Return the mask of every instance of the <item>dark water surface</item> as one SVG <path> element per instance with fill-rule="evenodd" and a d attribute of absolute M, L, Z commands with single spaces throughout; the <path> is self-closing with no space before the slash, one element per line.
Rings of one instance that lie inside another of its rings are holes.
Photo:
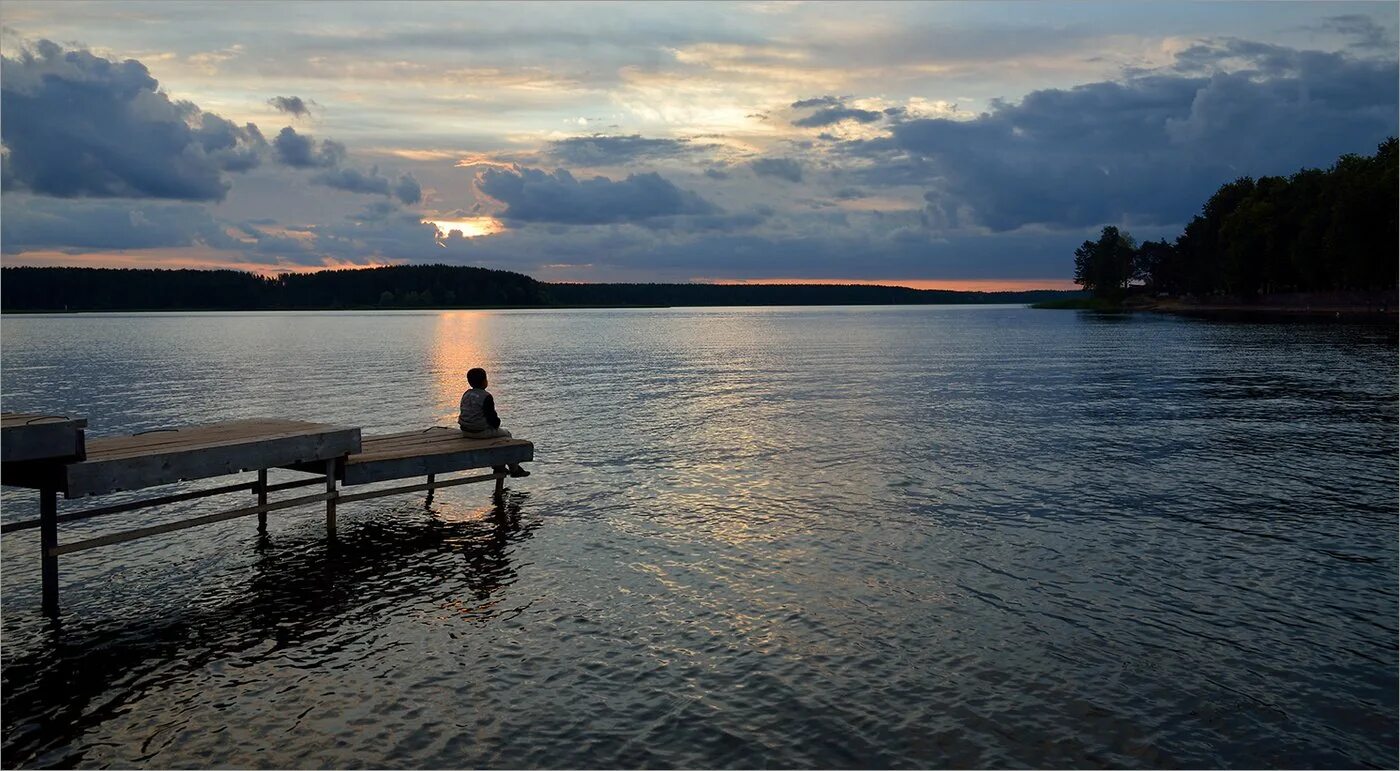
<path fill-rule="evenodd" d="M 493 507 L 487 484 L 391 498 L 341 506 L 338 543 L 328 546 L 317 508 L 275 512 L 264 543 L 252 517 L 62 557 L 63 619 L 56 629 L 39 616 L 37 536 L 32 530 L 3 538 L 3 757 L 5 766 L 330 767 L 1099 767 L 1394 767 L 1397 761 L 1397 353 L 1393 331 L 1343 326 L 1221 324 L 1148 315 L 1109 317 L 1013 307 L 12 316 L 3 320 L 3 409 L 88 415 L 93 436 L 260 415 L 362 425 L 368 434 L 451 423 L 467 367 L 485 365 L 507 426 L 537 444 L 534 477 L 513 481 L 503 506 Z M 217 498 L 64 526 L 63 541 L 234 505 Z M 5 489 L 5 520 L 33 517 L 34 494 Z"/>

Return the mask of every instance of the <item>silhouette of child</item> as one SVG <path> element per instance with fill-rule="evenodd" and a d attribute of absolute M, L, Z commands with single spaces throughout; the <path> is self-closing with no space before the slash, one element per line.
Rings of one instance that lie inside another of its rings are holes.
<path fill-rule="evenodd" d="M 465 437 L 473 439 L 508 438 L 512 436 L 509 431 L 501 427 L 501 421 L 496 412 L 492 395 L 486 390 L 488 383 L 486 370 L 479 368 L 473 368 L 467 372 L 467 378 L 470 388 L 461 396 L 459 418 L 459 426 Z M 492 469 L 497 473 L 507 473 L 512 477 L 525 477 L 531 473 L 513 462 L 508 467 L 496 466 Z"/>

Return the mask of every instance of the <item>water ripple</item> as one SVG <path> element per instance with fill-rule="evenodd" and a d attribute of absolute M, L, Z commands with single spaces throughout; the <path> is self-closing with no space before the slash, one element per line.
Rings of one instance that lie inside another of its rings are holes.
<path fill-rule="evenodd" d="M 56 627 L 38 616 L 36 540 L 20 533 L 3 541 L 3 762 L 6 767 L 1013 767 L 1394 767 L 1397 759 L 1397 384 L 1394 334 L 1364 327 L 1228 324 L 1139 316 L 1120 319 L 1009 308 L 842 308 L 627 311 L 138 315 L 7 318 L 2 331 L 5 409 L 85 413 L 96 435 L 237 417 L 278 414 L 394 432 L 449 421 L 468 366 L 487 366 L 508 427 L 538 443 L 537 472 L 496 505 L 473 486 L 341 506 L 339 539 L 328 544 L 315 511 L 275 513 L 266 538 L 240 520 L 63 558 L 64 620 Z M 126 519 L 139 525 L 215 510 L 204 500 Z M 3 520 L 31 517 L 33 494 L 5 489 Z M 65 539 L 111 533 L 112 521 L 75 522 Z"/>

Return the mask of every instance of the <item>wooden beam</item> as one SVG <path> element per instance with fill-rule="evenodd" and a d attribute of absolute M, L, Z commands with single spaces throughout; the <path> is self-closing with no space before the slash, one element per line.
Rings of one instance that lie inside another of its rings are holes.
<path fill-rule="evenodd" d="M 265 488 L 269 492 L 275 492 L 283 490 L 320 484 L 324 481 L 320 475 L 316 477 L 291 481 L 269 485 Z"/>
<path fill-rule="evenodd" d="M 347 503 L 398 494 L 408 493 L 498 479 L 499 475 L 494 474 L 480 475 L 433 482 L 426 484 L 418 484 L 370 491 L 339 496 L 338 501 Z"/>
<path fill-rule="evenodd" d="M 68 459 L 81 458 L 84 451 L 84 435 L 85 419 L 70 419 L 65 417 L 15 413 L 0 414 L 0 461 L 8 463 L 46 459 Z"/>
<path fill-rule="evenodd" d="M 86 460 L 65 466 L 64 492 L 71 498 L 146 487 L 173 482 L 211 477 L 344 456 L 360 449 L 360 429 L 294 421 L 233 421 L 160 433 L 160 439 L 147 439 L 147 435 L 90 440 Z"/>
<path fill-rule="evenodd" d="M 363 437 L 360 451 L 350 454 L 338 468 L 337 476 L 346 486 L 398 479 L 416 477 L 532 461 L 534 445 L 526 440 L 507 438 L 469 439 L 458 429 L 438 426 L 423 430 L 376 436 Z M 309 473 L 320 473 L 320 466 L 318 462 L 285 465 L 284 467 Z"/>
<path fill-rule="evenodd" d="M 57 522 L 62 523 L 171 503 L 179 502 L 255 488 L 256 483 L 248 482 L 201 490 L 193 491 L 109 506 L 83 510 L 57 515 Z M 29 520 L 0 525 L 0 534 L 39 527 L 41 520 Z"/>
<path fill-rule="evenodd" d="M 264 506 L 251 506 L 203 516 L 187 520 L 131 530 L 55 547 L 47 551 L 55 556 L 111 544 L 121 543 L 141 538 L 218 522 L 258 513 L 264 511 L 274 511 L 327 500 L 334 493 L 320 493 L 268 504 Z"/>
<path fill-rule="evenodd" d="M 376 460 L 365 459 L 353 455 L 347 460 L 342 478 L 347 486 L 394 479 L 421 477 L 431 474 L 442 474 L 471 469 L 533 461 L 533 445 L 525 443 L 495 447 L 467 449 L 456 452 L 428 454 L 414 454 L 412 449 L 406 449 L 401 457 L 378 456 Z"/>

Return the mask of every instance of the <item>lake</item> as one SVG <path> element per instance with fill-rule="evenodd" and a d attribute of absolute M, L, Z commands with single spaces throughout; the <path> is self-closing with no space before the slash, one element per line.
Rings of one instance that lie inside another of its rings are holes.
<path fill-rule="evenodd" d="M 62 623 L 40 616 L 36 531 L 3 537 L 3 758 L 5 766 L 295 767 L 1395 767 L 1397 757 L 1397 347 L 1393 329 L 1337 324 L 1226 324 L 1155 315 L 1119 316 L 982 306 L 5 316 L 1 328 L 4 410 L 86 415 L 91 436 L 263 415 L 358 425 L 368 434 L 452 424 L 468 367 L 486 366 L 504 425 L 537 445 L 532 477 L 511 481 L 499 507 L 484 484 L 342 505 L 333 547 L 317 507 L 273 512 L 265 540 L 251 517 L 62 557 Z M 61 529 L 64 541 L 227 507 L 245 493 L 76 523 Z M 5 488 L 4 520 L 34 517 L 34 493 Z"/>

